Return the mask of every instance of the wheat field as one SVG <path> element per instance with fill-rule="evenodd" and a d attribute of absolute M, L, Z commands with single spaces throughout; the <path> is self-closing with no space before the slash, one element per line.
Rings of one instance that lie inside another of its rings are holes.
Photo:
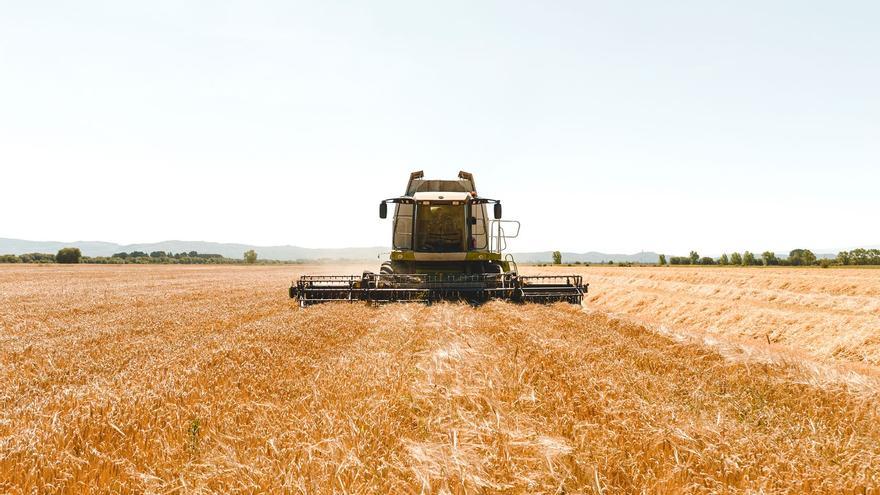
<path fill-rule="evenodd" d="M 646 297 L 642 310 L 627 288 L 670 282 L 627 272 L 586 270 L 593 292 L 584 307 L 515 305 L 496 302 L 477 308 L 456 304 L 366 306 L 328 303 L 303 310 L 286 298 L 287 283 L 302 272 L 358 273 L 361 267 L 127 266 L 0 266 L 0 493 L 552 493 L 876 493 L 880 484 L 880 389 L 869 374 L 862 380 L 818 380 L 815 371 L 783 359 L 732 352 L 618 314 L 665 319 L 685 333 L 706 315 L 683 317 L 685 309 L 654 311 L 665 304 Z M 811 307 L 818 323 L 826 312 L 818 290 L 796 297 L 773 285 L 741 290 L 780 292 L 782 311 Z M 816 335 L 803 339 L 804 353 L 834 361 L 832 350 Z M 852 280 L 846 297 L 873 297 L 868 279 Z M 797 347 L 801 338 L 793 321 L 778 343 Z M 674 288 L 698 300 L 701 289 Z M 737 310 L 735 306 L 722 309 L 718 322 Z M 731 328 L 715 323 L 719 338 Z M 614 292 L 630 300 L 614 304 Z"/>
<path fill-rule="evenodd" d="M 526 271 L 576 271 L 592 284 L 586 305 L 678 331 L 776 344 L 804 351 L 809 357 L 870 365 L 875 368 L 880 365 L 880 271 L 868 269 L 770 268 L 680 267 L 586 267 L 527 267 Z"/>

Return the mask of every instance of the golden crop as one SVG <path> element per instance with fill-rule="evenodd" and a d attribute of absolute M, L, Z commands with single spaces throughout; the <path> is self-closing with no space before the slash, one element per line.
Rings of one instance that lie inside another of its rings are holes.
<path fill-rule="evenodd" d="M 476 309 L 460 304 L 367 306 L 328 303 L 303 310 L 286 298 L 286 284 L 303 268 L 286 267 L 14 266 L 0 268 L 0 493 L 130 492 L 169 493 L 244 492 L 301 493 L 684 493 L 875 493 L 880 482 L 880 412 L 876 386 L 854 388 L 845 382 L 811 383 L 802 368 L 782 361 L 728 359 L 715 349 L 661 334 L 638 324 L 568 305 L 518 306 L 495 302 Z M 320 267 L 308 271 L 358 273 L 351 267 Z"/>
<path fill-rule="evenodd" d="M 580 272 L 591 285 L 586 306 L 625 315 L 649 323 L 688 333 L 718 335 L 745 341 L 771 342 L 803 351 L 816 358 L 880 366 L 880 272 L 871 269 L 767 268 L 685 267 L 609 267 L 593 266 L 588 268 L 566 267 L 526 267 L 527 271 Z"/>

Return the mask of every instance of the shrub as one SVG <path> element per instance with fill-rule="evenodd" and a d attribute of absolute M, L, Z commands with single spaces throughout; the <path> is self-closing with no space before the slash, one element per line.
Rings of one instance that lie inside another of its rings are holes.
<path fill-rule="evenodd" d="M 55 256 L 51 254 L 45 253 L 26 253 L 19 256 L 20 262 L 25 263 L 52 263 L 56 261 Z"/>

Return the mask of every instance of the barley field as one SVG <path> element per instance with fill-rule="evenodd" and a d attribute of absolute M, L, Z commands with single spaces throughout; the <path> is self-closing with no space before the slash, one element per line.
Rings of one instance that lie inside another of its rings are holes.
<path fill-rule="evenodd" d="M 790 286 L 768 270 L 760 286 L 745 283 L 752 271 L 639 271 L 620 268 L 582 269 L 593 286 L 585 307 L 490 304 L 477 308 L 457 304 L 364 306 L 331 303 L 302 310 L 286 297 L 288 281 L 302 273 L 359 273 L 357 266 L 51 266 L 0 266 L 0 493 L 552 493 L 877 493 L 880 482 L 880 388 L 869 371 L 877 361 L 868 336 L 877 283 L 855 270 L 847 281 L 815 280 L 834 271 L 791 272 Z M 830 379 L 820 372 L 856 360 L 865 368 L 859 379 Z M 774 345 L 749 355 L 746 344 L 772 320 Z M 763 307 L 774 319 L 737 315 L 766 298 Z M 817 359 L 810 368 L 783 357 L 790 350 Z M 706 344 L 706 331 L 723 343 L 729 332 L 731 344 Z M 721 305 L 714 317 L 705 308 L 714 301 Z M 795 319 L 813 326 L 802 331 Z"/>

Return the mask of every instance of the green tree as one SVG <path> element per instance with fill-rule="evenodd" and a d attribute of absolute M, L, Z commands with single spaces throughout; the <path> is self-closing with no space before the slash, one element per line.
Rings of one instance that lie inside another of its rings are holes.
<path fill-rule="evenodd" d="M 730 264 L 733 265 L 742 265 L 742 256 L 737 252 L 733 252 L 730 256 Z"/>
<path fill-rule="evenodd" d="M 715 260 L 713 258 L 709 257 L 702 257 L 700 261 L 700 264 L 705 265 L 713 265 L 715 264 Z"/>
<path fill-rule="evenodd" d="M 764 251 L 761 256 L 762 262 L 764 266 L 777 265 L 779 264 L 775 253 L 768 251 Z"/>
<path fill-rule="evenodd" d="M 59 250 L 55 257 L 57 263 L 74 264 L 79 263 L 82 257 L 81 252 L 79 248 L 66 247 Z"/>
<path fill-rule="evenodd" d="M 868 250 L 862 248 L 858 248 L 849 252 L 849 256 L 851 260 L 851 264 L 858 265 L 866 265 L 870 263 L 870 259 L 869 255 Z"/>
<path fill-rule="evenodd" d="M 730 261 L 726 253 L 723 253 L 720 257 L 718 261 L 719 266 L 720 265 L 727 265 L 731 262 Z"/>
<path fill-rule="evenodd" d="M 756 264 L 756 260 L 754 255 L 749 251 L 745 251 L 742 256 L 742 266 L 747 266 L 754 265 Z"/>
<path fill-rule="evenodd" d="M 801 266 L 812 265 L 816 263 L 816 256 L 810 250 L 806 249 L 793 249 L 789 254 L 789 261 L 791 265 L 796 266 Z"/>
<path fill-rule="evenodd" d="M 859 265 L 880 265 L 880 250 L 876 249 L 870 249 L 858 248 L 848 252 L 842 252 L 838 254 L 838 263 L 842 264 Z"/>
<path fill-rule="evenodd" d="M 553 264 L 554 264 L 558 265 L 562 263 L 562 255 L 560 251 L 554 251 L 552 254 Z"/>
<path fill-rule="evenodd" d="M 257 260 L 257 253 L 252 249 L 247 251 L 244 254 L 244 261 L 249 264 L 254 264 Z"/>
<path fill-rule="evenodd" d="M 660 254 L 658 263 L 661 267 L 662 266 L 666 265 L 666 257 L 664 254 Z"/>
<path fill-rule="evenodd" d="M 696 251 L 690 251 L 689 257 L 690 259 L 690 264 L 695 265 L 699 263 L 700 256 L 699 255 Z"/>

